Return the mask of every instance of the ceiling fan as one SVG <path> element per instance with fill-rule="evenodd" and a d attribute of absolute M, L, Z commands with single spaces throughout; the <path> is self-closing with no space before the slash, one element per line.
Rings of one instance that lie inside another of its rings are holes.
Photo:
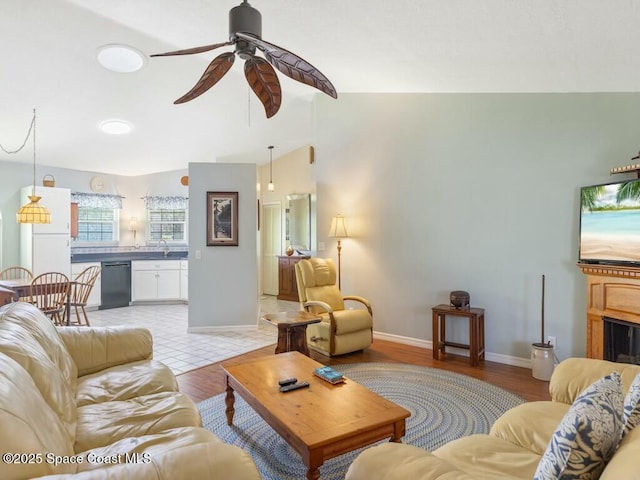
<path fill-rule="evenodd" d="M 201 77 L 191 90 L 174 102 L 174 104 L 185 103 L 201 95 L 217 83 L 229 70 L 233 64 L 236 54 L 245 61 L 245 76 L 251 88 L 264 106 L 267 118 L 271 117 L 277 113 L 281 104 L 282 94 L 279 80 L 273 67 L 293 79 L 322 91 L 333 98 L 337 98 L 337 92 L 328 78 L 304 59 L 283 48 L 262 40 L 262 18 L 260 12 L 249 4 L 247 0 L 243 0 L 242 4 L 231 9 L 229 13 L 229 41 L 221 43 L 151 55 L 151 57 L 195 54 L 209 51 L 224 46 L 235 45 L 235 51 L 222 53 L 211 62 Z M 259 49 L 267 60 L 255 55 Z"/>

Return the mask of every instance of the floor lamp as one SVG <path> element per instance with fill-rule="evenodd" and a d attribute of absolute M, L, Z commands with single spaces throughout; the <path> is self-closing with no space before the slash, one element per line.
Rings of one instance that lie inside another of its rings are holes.
<path fill-rule="evenodd" d="M 338 282 L 339 290 L 341 287 L 341 239 L 348 237 L 344 217 L 338 214 L 332 218 L 330 230 L 328 236 L 331 238 L 337 238 L 338 264 Z"/>

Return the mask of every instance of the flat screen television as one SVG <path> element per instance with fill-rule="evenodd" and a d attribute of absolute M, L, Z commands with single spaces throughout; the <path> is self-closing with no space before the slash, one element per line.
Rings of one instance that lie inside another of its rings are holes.
<path fill-rule="evenodd" d="M 606 184 L 587 186 L 581 188 L 580 209 L 580 224 L 579 261 L 586 263 L 612 264 L 625 265 L 640 265 L 640 179 L 630 180 Z"/>

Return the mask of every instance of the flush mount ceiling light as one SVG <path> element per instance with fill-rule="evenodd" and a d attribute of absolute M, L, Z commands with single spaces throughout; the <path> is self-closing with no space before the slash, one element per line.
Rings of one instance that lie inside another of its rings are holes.
<path fill-rule="evenodd" d="M 111 71 L 119 73 L 131 73 L 140 70 L 144 65 L 146 61 L 146 56 L 140 51 L 131 46 L 120 44 L 110 44 L 99 47 L 96 56 L 99 63 L 105 68 Z"/>
<path fill-rule="evenodd" d="M 100 125 L 100 129 L 105 133 L 112 135 L 120 135 L 129 133 L 133 128 L 132 124 L 123 120 L 114 119 L 103 121 Z"/>

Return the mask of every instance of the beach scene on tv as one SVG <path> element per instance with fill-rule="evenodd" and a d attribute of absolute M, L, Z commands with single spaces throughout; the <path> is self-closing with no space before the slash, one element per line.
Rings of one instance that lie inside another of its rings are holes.
<path fill-rule="evenodd" d="M 621 183 L 586 187 L 581 188 L 580 260 L 611 262 L 640 262 L 640 180 Z"/>

